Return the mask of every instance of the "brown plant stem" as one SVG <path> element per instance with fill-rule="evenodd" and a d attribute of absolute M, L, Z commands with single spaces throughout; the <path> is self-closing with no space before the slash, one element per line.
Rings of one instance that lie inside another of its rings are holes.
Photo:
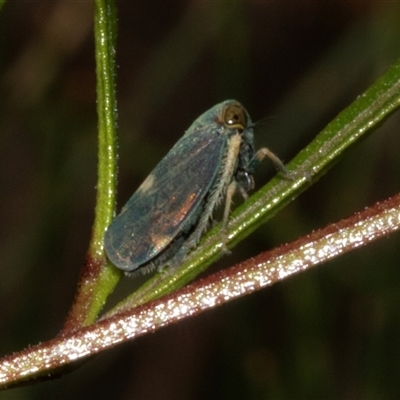
<path fill-rule="evenodd" d="M 167 325 L 257 290 L 316 265 L 396 231 L 400 226 L 400 193 L 388 199 L 338 222 L 312 233 L 293 242 L 263 253 L 242 263 L 187 286 L 172 294 L 133 309 L 129 309 L 92 325 L 64 335 L 8 356 L 0 360 L 0 388 L 6 388 L 37 377 L 42 379 L 74 361 L 80 360 L 114 346 L 121 342 L 137 337 Z"/>

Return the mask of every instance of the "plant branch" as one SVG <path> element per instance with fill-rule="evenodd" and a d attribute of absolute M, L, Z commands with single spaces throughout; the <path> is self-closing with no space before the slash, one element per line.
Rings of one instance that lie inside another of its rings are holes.
<path fill-rule="evenodd" d="M 303 150 L 288 164 L 288 169 L 292 172 L 294 179 L 284 179 L 276 177 L 269 182 L 260 190 L 232 213 L 228 229 L 228 247 L 232 248 L 236 243 L 243 239 L 273 216 L 323 175 L 338 161 L 341 156 L 360 140 L 372 132 L 372 130 L 400 106 L 400 58 L 371 86 L 348 107 L 344 110 Z M 198 247 L 189 255 L 183 266 L 172 274 L 164 273 L 157 274 L 134 293 L 118 305 L 110 312 L 117 313 L 121 309 L 135 305 L 143 304 L 178 289 L 193 279 L 213 262 L 222 256 L 221 247 L 220 225 L 218 225 L 207 234 Z"/>
<path fill-rule="evenodd" d="M 70 363 L 80 360 L 114 346 L 122 342 L 142 335 L 204 311 L 260 289 L 385 236 L 400 229 L 400 194 L 388 199 L 336 223 L 332 224 L 305 237 L 267 252 L 187 286 L 176 292 L 163 298 L 132 309 L 126 309 L 122 312 L 94 324 L 4 358 L 0 362 L 0 388 L 6 388 L 31 379 L 44 377 Z"/>
<path fill-rule="evenodd" d="M 108 296 L 113 290 L 122 275 L 116 268 L 106 264 L 103 242 L 104 233 L 115 213 L 116 171 L 116 124 L 117 114 L 115 88 L 115 47 L 117 26 L 116 9 L 114 0 L 95 0 L 94 26 L 97 85 L 98 139 L 99 139 L 97 195 L 95 213 L 95 218 L 90 245 L 81 274 L 76 298 L 63 329 L 64 331 L 73 330 L 93 323 L 96 319 Z"/>

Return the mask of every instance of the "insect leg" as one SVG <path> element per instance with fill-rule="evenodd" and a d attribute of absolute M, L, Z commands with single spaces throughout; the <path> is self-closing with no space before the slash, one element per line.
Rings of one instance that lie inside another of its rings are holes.
<path fill-rule="evenodd" d="M 311 175 L 309 172 L 300 170 L 296 171 L 289 171 L 280 159 L 271 151 L 267 148 L 260 148 L 250 163 L 250 168 L 254 169 L 258 166 L 265 157 L 267 157 L 273 162 L 276 167 L 286 179 L 291 180 L 295 179 L 299 177 L 305 177 L 309 181 L 311 181 Z"/>
<path fill-rule="evenodd" d="M 279 171 L 285 176 L 289 176 L 290 174 L 283 162 L 271 151 L 267 148 L 265 147 L 258 150 L 253 159 L 251 162 L 251 167 L 254 168 L 258 166 L 265 157 L 268 157 L 274 164 Z"/>
<path fill-rule="evenodd" d="M 231 211 L 232 199 L 238 187 L 237 183 L 234 179 L 229 185 L 226 192 L 225 201 L 225 206 L 223 215 L 221 233 L 222 251 L 229 254 L 230 252 L 228 249 L 226 245 L 228 239 L 227 234 L 227 229 L 230 212 Z"/>

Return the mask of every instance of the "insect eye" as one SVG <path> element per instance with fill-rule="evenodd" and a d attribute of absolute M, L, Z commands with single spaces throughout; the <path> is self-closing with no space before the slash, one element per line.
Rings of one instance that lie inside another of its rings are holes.
<path fill-rule="evenodd" d="M 247 125 L 247 117 L 246 113 L 244 109 L 241 105 L 237 104 L 232 104 L 227 107 L 224 111 L 223 118 L 224 123 L 229 127 L 238 129 L 241 132 L 243 132 Z"/>

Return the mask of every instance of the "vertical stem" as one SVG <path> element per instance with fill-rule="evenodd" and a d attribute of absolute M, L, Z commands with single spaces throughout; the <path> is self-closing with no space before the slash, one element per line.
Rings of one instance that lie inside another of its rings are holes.
<path fill-rule="evenodd" d="M 115 86 L 115 51 L 117 24 L 115 0 L 94 0 L 94 28 L 96 67 L 97 91 L 98 132 L 98 170 L 97 193 L 94 224 L 88 253 L 82 270 L 76 298 L 63 329 L 63 333 L 94 323 L 108 296 L 113 290 L 121 277 L 121 273 L 106 263 L 103 240 L 104 234 L 113 217 L 115 209 L 116 177 L 116 128 L 117 112 Z"/>

